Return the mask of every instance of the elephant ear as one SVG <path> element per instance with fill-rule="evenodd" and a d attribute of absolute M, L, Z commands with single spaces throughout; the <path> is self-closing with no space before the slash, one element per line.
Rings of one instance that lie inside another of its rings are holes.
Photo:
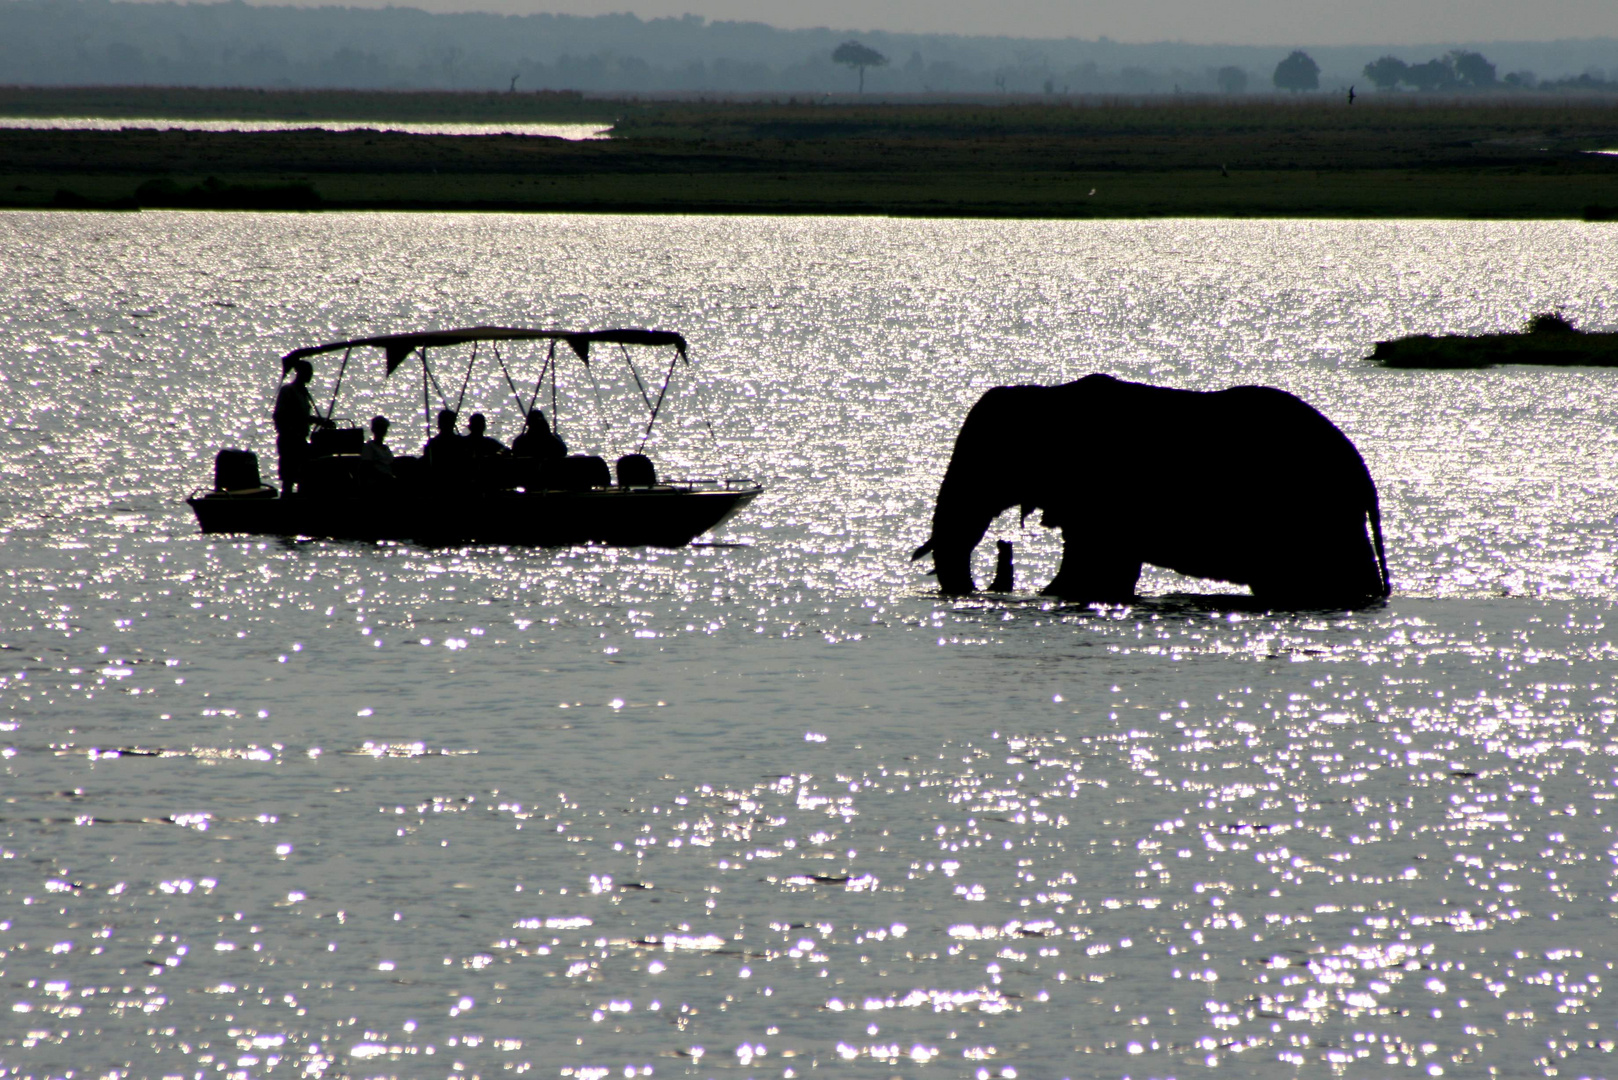
<path fill-rule="evenodd" d="M 930 537 L 927 541 L 915 550 L 910 559 L 915 562 L 933 551 L 934 545 L 934 538 Z"/>

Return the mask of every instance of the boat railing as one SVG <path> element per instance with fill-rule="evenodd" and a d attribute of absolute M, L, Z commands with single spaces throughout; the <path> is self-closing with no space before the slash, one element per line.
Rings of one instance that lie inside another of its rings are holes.
<path fill-rule="evenodd" d="M 671 478 L 661 481 L 653 487 L 731 492 L 751 490 L 760 486 L 756 480 L 744 477 L 727 477 L 723 478 Z M 274 488 L 265 486 L 249 491 L 221 491 L 211 487 L 199 486 L 192 489 L 187 502 L 210 496 L 262 497 L 261 492 L 276 493 Z M 651 490 L 647 485 L 611 485 L 607 487 L 594 489 L 603 492 L 626 492 Z"/>
<path fill-rule="evenodd" d="M 669 486 L 699 488 L 715 488 L 726 491 L 745 490 L 759 486 L 756 480 L 746 477 L 702 478 L 670 478 L 662 482 Z"/>

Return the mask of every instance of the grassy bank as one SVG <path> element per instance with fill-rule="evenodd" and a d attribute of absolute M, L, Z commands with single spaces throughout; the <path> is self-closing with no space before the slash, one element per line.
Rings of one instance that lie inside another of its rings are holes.
<path fill-rule="evenodd" d="M 1235 216 L 1566 218 L 1618 216 L 1618 158 L 1589 152 L 1618 146 L 1618 109 L 1561 103 L 1350 106 L 1313 102 L 1002 106 L 641 103 L 623 106 L 614 139 L 588 142 L 506 136 L 429 136 L 370 131 L 213 132 L 0 130 L 0 204 L 16 207 L 107 205 L 268 206 L 276 189 L 287 206 L 365 209 L 484 209 L 1044 217 Z M 142 186 L 164 197 L 160 205 L 140 196 Z"/>

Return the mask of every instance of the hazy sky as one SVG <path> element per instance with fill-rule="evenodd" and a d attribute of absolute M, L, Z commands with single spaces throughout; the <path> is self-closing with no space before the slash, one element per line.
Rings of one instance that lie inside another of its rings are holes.
<path fill-rule="evenodd" d="M 713 19 L 756 21 L 787 28 L 816 27 L 1048 37 L 1110 37 L 1116 40 L 1278 45 L 1301 44 L 1392 44 L 1500 40 L 1546 40 L 1575 37 L 1618 37 L 1618 0 L 295 0 L 291 2 L 378 6 L 388 3 L 437 11 L 560 12 L 585 15 L 627 10 L 645 18 L 693 13 Z"/>

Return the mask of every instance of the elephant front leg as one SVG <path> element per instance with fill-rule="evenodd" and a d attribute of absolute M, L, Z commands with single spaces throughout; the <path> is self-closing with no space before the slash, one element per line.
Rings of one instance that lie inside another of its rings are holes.
<path fill-rule="evenodd" d="M 1071 536 L 1064 529 L 1064 551 L 1057 574 L 1042 592 L 1068 601 L 1082 603 L 1129 603 L 1135 599 L 1135 591 L 1142 569 L 1142 559 L 1117 545 L 1105 543 L 1084 535 Z"/>

